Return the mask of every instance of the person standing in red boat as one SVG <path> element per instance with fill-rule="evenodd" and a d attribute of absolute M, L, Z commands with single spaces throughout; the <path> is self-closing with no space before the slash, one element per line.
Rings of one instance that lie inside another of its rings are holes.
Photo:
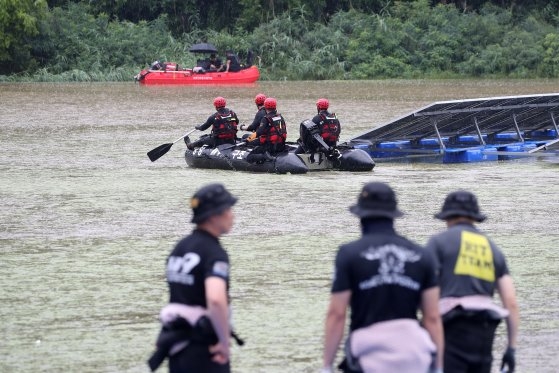
<path fill-rule="evenodd" d="M 205 145 L 212 147 L 224 144 L 235 144 L 236 138 L 237 128 L 239 121 L 236 113 L 232 110 L 226 107 L 226 100 L 222 97 L 216 97 L 214 100 L 215 113 L 209 116 L 205 123 L 194 127 L 201 132 L 212 126 L 212 131 L 210 135 L 204 135 L 198 140 L 191 143 L 189 138 L 185 136 L 185 142 L 188 149 L 192 150 L 197 147 Z"/>

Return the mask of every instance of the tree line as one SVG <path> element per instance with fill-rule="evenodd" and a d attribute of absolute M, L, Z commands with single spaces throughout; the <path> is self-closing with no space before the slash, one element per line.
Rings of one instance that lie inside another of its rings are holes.
<path fill-rule="evenodd" d="M 94 2 L 81 0 L 0 0 L 0 80 L 69 81 L 131 80 L 132 76 L 156 59 L 177 62 L 181 66 L 193 67 L 197 57 L 187 51 L 193 43 L 207 41 L 217 46 L 220 51 L 235 49 L 243 59 L 252 50 L 263 79 L 273 80 L 330 79 L 358 79 L 439 77 L 510 77 L 519 78 L 542 77 L 559 78 L 559 0 L 224 0 L 207 1 L 203 0 L 98 0 Z"/>

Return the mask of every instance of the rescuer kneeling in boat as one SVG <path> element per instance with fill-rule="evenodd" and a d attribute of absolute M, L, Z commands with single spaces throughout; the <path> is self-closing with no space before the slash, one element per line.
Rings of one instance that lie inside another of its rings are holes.
<path fill-rule="evenodd" d="M 240 346 L 244 343 L 232 331 L 230 324 L 229 293 L 229 259 L 228 254 L 219 242 L 219 237 L 231 231 L 234 218 L 232 207 L 237 201 L 222 184 L 216 183 L 204 186 L 195 193 L 189 202 L 194 214 L 191 221 L 197 225 L 192 233 L 179 241 L 167 259 L 166 270 L 166 278 L 169 287 L 170 303 L 162 309 L 159 316 L 162 326 L 156 345 L 157 350 L 147 362 L 154 372 L 168 356 L 170 373 L 193 372 L 216 373 L 230 373 L 230 335 L 234 338 Z"/>
<path fill-rule="evenodd" d="M 212 133 L 209 135 L 204 135 L 197 140 L 191 143 L 189 138 L 185 136 L 185 142 L 188 149 L 192 150 L 195 148 L 205 145 L 212 147 L 224 144 L 235 144 L 236 140 L 237 127 L 239 122 L 237 115 L 233 110 L 226 108 L 226 100 L 222 97 L 216 97 L 214 100 L 214 105 L 217 111 L 213 114 L 209 116 L 205 123 L 194 127 L 198 130 L 203 131 L 212 126 Z"/>
<path fill-rule="evenodd" d="M 266 113 L 262 119 L 258 128 L 247 139 L 247 145 L 257 145 L 247 157 L 247 161 L 251 162 L 262 162 L 268 160 L 274 160 L 273 156 L 281 152 L 285 151 L 285 143 L 287 136 L 287 132 L 285 120 L 280 113 L 276 111 L 277 103 L 275 98 L 265 98 L 264 105 Z"/>
<path fill-rule="evenodd" d="M 254 101 L 256 105 L 257 109 L 257 113 L 256 113 L 252 123 L 250 125 L 246 125 L 240 124 L 239 129 L 241 130 L 253 132 L 258 128 L 262 120 L 266 114 L 266 110 L 264 107 L 264 102 L 267 98 L 265 94 L 260 93 L 255 96 Z M 245 135 L 248 136 L 250 135 Z"/>
<path fill-rule="evenodd" d="M 301 123 L 300 136 L 298 140 L 299 146 L 295 152 L 299 154 L 302 153 L 316 153 L 320 151 L 330 153 L 335 149 L 341 130 L 341 126 L 336 114 L 328 111 L 329 106 L 329 102 L 326 98 L 321 98 L 316 101 L 317 115 L 312 118 L 312 121 L 305 121 Z"/>

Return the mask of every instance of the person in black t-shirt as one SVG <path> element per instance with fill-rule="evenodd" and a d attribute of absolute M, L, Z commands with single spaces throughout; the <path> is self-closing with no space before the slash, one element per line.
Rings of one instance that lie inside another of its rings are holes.
<path fill-rule="evenodd" d="M 217 55 L 213 53 L 210 55 L 207 71 L 219 71 L 220 68 L 221 70 L 222 65 L 222 61 L 216 56 Z"/>
<path fill-rule="evenodd" d="M 492 366 L 492 349 L 496 329 L 502 319 L 506 321 L 508 345 L 501 362 L 501 369 L 506 368 L 506 372 L 514 372 L 516 362 L 515 357 L 518 330 L 519 314 L 515 288 L 503 253 L 491 239 L 473 224 L 485 221 L 486 216 L 480 212 L 476 196 L 469 191 L 459 190 L 447 195 L 440 212 L 434 217 L 444 220 L 448 229 L 431 237 L 425 247 L 436 255 L 438 275 L 441 285 L 440 310 L 442 314 L 445 338 L 444 368 L 448 372 L 463 372 L 490 373 Z M 495 292 L 499 294 L 504 308 L 494 304 L 492 299 Z"/>
<path fill-rule="evenodd" d="M 231 332 L 229 321 L 229 260 L 227 252 L 220 246 L 219 237 L 231 231 L 234 216 L 231 207 L 238 201 L 220 184 L 210 184 L 198 190 L 190 200 L 193 213 L 192 221 L 196 226 L 192 233 L 179 241 L 167 259 L 166 274 L 170 295 L 169 305 L 163 309 L 160 318 L 171 313 L 175 316 L 167 324 L 162 320 L 163 328 L 158 341 L 158 349 L 164 349 L 163 345 L 167 345 L 166 351 L 169 358 L 169 373 L 194 372 L 217 373 L 230 373 L 230 350 L 229 339 Z M 150 366 L 154 371 L 159 364 L 152 366 L 150 361 Z M 183 333 L 178 337 L 174 333 Z"/>
<path fill-rule="evenodd" d="M 230 50 L 229 50 L 227 51 L 226 52 L 226 61 L 219 71 L 232 72 L 236 72 L 240 71 L 242 67 L 241 66 L 238 56 Z"/>
<path fill-rule="evenodd" d="M 350 207 L 350 211 L 361 219 L 362 235 L 360 239 L 340 246 L 335 259 L 335 271 L 331 291 L 330 303 L 325 324 L 325 336 L 322 372 L 332 372 L 332 366 L 344 331 L 347 307 L 351 309 L 348 344 L 349 348 L 340 367 L 345 372 L 361 371 L 366 372 L 425 372 L 433 364 L 440 370 L 442 366 L 443 337 L 441 320 L 438 310 L 439 289 L 436 278 L 434 258 L 431 253 L 397 233 L 393 226 L 393 219 L 403 215 L 398 209 L 394 191 L 385 183 L 373 182 L 365 185 L 360 193 L 357 204 Z M 423 313 L 422 323 L 427 332 L 419 326 L 416 315 L 419 308 Z M 432 354 L 437 350 L 437 359 L 433 361 Z M 410 352 L 419 349 L 421 353 L 416 354 Z"/>

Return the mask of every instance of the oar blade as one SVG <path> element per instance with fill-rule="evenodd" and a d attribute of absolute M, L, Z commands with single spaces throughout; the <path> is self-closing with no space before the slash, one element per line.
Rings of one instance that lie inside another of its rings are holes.
<path fill-rule="evenodd" d="M 167 143 L 159 146 L 148 152 L 147 154 L 150 160 L 153 162 L 158 159 L 169 151 L 173 144 L 174 143 Z"/>

